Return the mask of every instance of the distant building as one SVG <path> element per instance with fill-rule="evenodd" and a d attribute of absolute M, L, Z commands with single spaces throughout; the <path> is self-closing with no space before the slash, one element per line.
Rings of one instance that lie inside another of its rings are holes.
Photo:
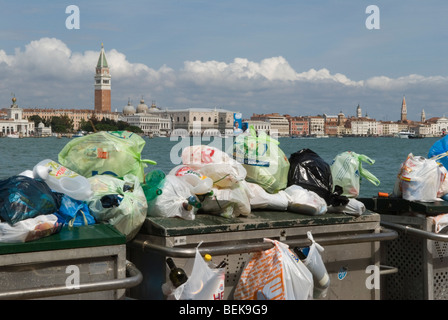
<path fill-rule="evenodd" d="M 30 121 L 23 117 L 23 109 L 19 107 L 16 103 L 17 100 L 14 96 L 12 99 L 12 104 L 10 108 L 6 109 L 6 116 L 0 119 L 0 136 L 6 136 L 12 134 L 17 134 L 21 136 L 26 137 L 30 136 L 34 134 L 35 125 L 34 122 Z"/>
<path fill-rule="evenodd" d="M 95 80 L 94 89 L 95 87 L 94 106 L 94 111 L 100 113 L 104 113 L 111 112 L 111 77 L 109 67 L 106 58 L 103 43 L 100 54 L 96 68 Z"/>
<path fill-rule="evenodd" d="M 47 137 L 52 135 L 52 131 L 51 127 L 47 127 L 43 124 L 45 123 L 40 122 L 37 126 L 35 135 L 39 137 Z"/>
<path fill-rule="evenodd" d="M 403 95 L 401 110 L 401 122 L 407 122 L 407 108 L 405 98 Z"/>
<path fill-rule="evenodd" d="M 275 133 L 280 137 L 283 136 L 289 136 L 290 134 L 289 123 L 288 118 L 277 113 L 272 113 L 270 114 L 253 114 L 250 119 L 250 120 L 259 121 L 266 121 L 270 123 L 270 134 Z"/>

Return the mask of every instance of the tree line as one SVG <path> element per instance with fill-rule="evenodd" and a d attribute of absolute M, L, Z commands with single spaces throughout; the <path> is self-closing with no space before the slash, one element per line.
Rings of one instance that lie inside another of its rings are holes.
<path fill-rule="evenodd" d="M 144 133 L 139 127 L 130 125 L 129 123 L 122 121 L 117 121 L 110 119 L 104 118 L 99 121 L 93 113 L 89 120 L 81 119 L 79 130 L 88 132 L 103 131 L 124 131 L 124 130 L 136 133 Z M 28 118 L 35 123 L 36 129 L 38 125 L 41 121 L 46 127 L 51 127 L 53 133 L 74 133 L 74 121 L 68 115 L 56 116 L 51 117 L 47 119 L 42 118 L 38 115 L 33 115 Z"/>

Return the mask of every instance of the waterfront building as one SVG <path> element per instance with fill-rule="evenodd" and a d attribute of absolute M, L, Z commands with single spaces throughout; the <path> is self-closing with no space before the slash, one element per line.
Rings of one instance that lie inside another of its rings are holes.
<path fill-rule="evenodd" d="M 309 119 L 309 134 L 312 136 L 324 136 L 325 134 L 325 121 L 324 117 L 320 116 L 310 116 Z"/>
<path fill-rule="evenodd" d="M 13 135 L 15 134 L 25 138 L 34 134 L 35 126 L 34 121 L 29 121 L 24 117 L 23 113 L 23 109 L 16 104 L 17 100 L 14 96 L 12 99 L 12 105 L 6 111 L 6 115 L 0 118 L 0 135 L 2 136 Z"/>
<path fill-rule="evenodd" d="M 222 135 L 233 135 L 233 125 L 234 111 L 214 108 L 189 108 L 185 109 L 166 109 L 167 114 L 172 121 L 172 126 L 173 130 L 177 130 L 179 132 L 186 131 L 188 135 L 198 136 L 203 134 L 204 131 L 211 132 L 218 132 Z"/>
<path fill-rule="evenodd" d="M 256 132 L 260 132 L 261 131 L 265 132 L 269 134 L 271 130 L 271 125 L 270 123 L 265 121 L 252 120 L 248 120 L 244 122 L 246 122 L 248 123 L 248 127 L 253 126 Z"/>
<path fill-rule="evenodd" d="M 166 136 L 170 135 L 172 128 L 172 120 L 170 114 L 166 110 L 164 111 L 156 107 L 155 102 L 153 102 L 150 108 L 147 106 L 142 98 L 137 108 L 134 108 L 129 99 L 128 105 L 124 107 L 120 120 L 127 122 L 131 125 L 139 127 L 145 135 L 152 136 Z"/>
<path fill-rule="evenodd" d="M 289 122 L 286 116 L 281 116 L 280 114 L 276 113 L 272 113 L 270 114 L 253 114 L 250 119 L 250 120 L 257 121 L 262 121 L 269 122 L 270 124 L 270 133 L 271 135 L 274 131 L 279 137 L 284 136 L 289 136 L 290 134 Z"/>
<path fill-rule="evenodd" d="M 290 131 L 290 135 L 293 136 L 305 136 L 309 135 L 309 119 L 308 117 L 304 117 L 292 116 L 286 115 L 287 118 L 289 122 Z"/>
<path fill-rule="evenodd" d="M 362 117 L 360 118 L 356 118 L 351 121 L 351 134 L 355 136 L 374 136 L 378 135 L 378 123 L 375 119 L 371 119 L 367 117 Z"/>
<path fill-rule="evenodd" d="M 399 133 L 398 127 L 398 123 L 397 122 L 389 121 L 380 121 L 378 125 L 380 127 L 381 125 L 382 130 L 380 131 L 379 129 L 378 134 L 379 135 L 381 136 L 392 137 Z"/>
<path fill-rule="evenodd" d="M 40 122 L 37 127 L 36 129 L 35 136 L 40 137 L 48 137 L 52 135 L 52 131 L 51 127 L 47 127 L 43 124 L 45 123 Z"/>
<path fill-rule="evenodd" d="M 325 114 L 323 115 L 325 122 L 325 135 L 332 136 L 336 136 L 339 134 L 338 130 L 338 126 L 340 122 L 339 116 L 337 115 L 329 115 Z"/>
<path fill-rule="evenodd" d="M 110 70 L 107 62 L 103 44 L 102 45 L 100 54 L 96 68 L 94 88 L 95 88 L 94 93 L 94 108 L 95 112 L 100 113 L 111 113 L 111 79 Z"/>
<path fill-rule="evenodd" d="M 31 108 L 29 109 L 24 109 L 23 113 L 23 117 L 27 119 L 34 115 L 38 115 L 44 120 L 49 120 L 54 117 L 68 116 L 73 122 L 74 131 L 79 131 L 82 121 L 88 122 L 93 116 L 100 121 L 104 118 L 110 119 L 118 122 L 119 114 L 117 113 L 98 113 L 93 110 L 89 109 L 62 109 L 40 108 Z"/>

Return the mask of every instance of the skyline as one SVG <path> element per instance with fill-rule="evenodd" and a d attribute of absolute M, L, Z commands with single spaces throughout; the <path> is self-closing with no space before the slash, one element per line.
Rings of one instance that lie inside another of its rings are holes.
<path fill-rule="evenodd" d="M 254 113 L 273 113 L 296 115 L 336 114 L 342 111 L 346 116 L 355 115 L 357 105 L 373 119 L 394 121 L 399 120 L 402 97 L 406 97 L 409 120 L 418 121 L 423 108 L 427 118 L 445 116 L 448 104 L 445 98 L 448 83 L 448 23 L 445 19 L 448 7 L 443 1 L 432 1 L 432 7 L 416 0 L 388 2 L 384 1 L 340 1 L 336 4 L 326 0 L 316 4 L 303 1 L 269 0 L 247 1 L 147 1 L 137 0 L 127 3 L 116 1 L 74 1 L 67 3 L 23 0 L 19 2 L 0 1 L 0 107 L 9 107 L 11 92 L 15 94 L 21 107 L 76 108 L 94 108 L 93 76 L 99 53 L 103 42 L 112 77 L 112 111 L 121 111 L 130 98 L 136 107 L 142 95 L 147 104 L 155 100 L 158 107 L 173 109 L 198 107 L 227 109 L 242 112 L 246 119 Z M 80 29 L 66 29 L 66 9 L 71 3 L 79 8 Z M 368 30 L 366 9 L 370 4 L 379 7 L 379 29 Z"/>

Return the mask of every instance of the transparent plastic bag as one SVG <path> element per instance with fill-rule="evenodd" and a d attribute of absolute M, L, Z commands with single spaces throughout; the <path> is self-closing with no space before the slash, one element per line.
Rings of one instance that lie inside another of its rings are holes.
<path fill-rule="evenodd" d="M 196 250 L 193 267 L 187 281 L 178 287 L 176 289 L 170 282 L 166 283 L 162 286 L 162 290 L 167 297 L 168 300 L 222 300 L 224 295 L 224 290 L 225 268 L 217 268 L 211 269 L 199 252 L 198 246 Z"/>
<path fill-rule="evenodd" d="M 20 243 L 32 241 L 54 234 L 60 231 L 63 224 L 58 221 L 58 217 L 53 214 L 48 215 L 40 215 L 36 217 L 23 220 L 11 225 L 5 222 L 0 223 L 0 242 L 9 243 Z"/>
<path fill-rule="evenodd" d="M 128 174 L 132 174 L 138 177 L 140 182 L 143 182 L 144 174 L 144 168 L 149 164 L 156 164 L 153 160 L 141 159 L 141 153 L 145 144 L 145 140 L 138 135 L 134 133 L 126 131 L 113 131 L 111 132 L 101 131 L 96 133 L 74 139 L 65 145 L 58 155 L 58 162 L 62 165 L 85 177 L 91 177 L 97 175 L 109 175 L 121 178 Z"/>
<path fill-rule="evenodd" d="M 88 178 L 94 193 L 91 199 L 88 203 L 89 207 L 91 213 L 98 222 L 105 222 L 110 224 L 126 236 L 126 240 L 129 241 L 137 234 L 143 223 L 146 217 L 148 204 L 145 195 L 138 178 L 135 175 L 129 174 L 123 177 L 123 180 L 107 175 L 98 175 Z M 106 201 L 110 195 L 118 201 L 114 202 Z"/>
<path fill-rule="evenodd" d="M 288 187 L 283 191 L 289 196 L 288 211 L 309 215 L 321 215 L 326 213 L 328 208 L 326 203 L 324 199 L 314 192 L 297 185 L 292 185 Z"/>
<path fill-rule="evenodd" d="M 271 137 L 264 132 L 261 132 L 257 135 L 252 125 L 247 132 L 236 137 L 234 146 L 235 148 L 235 158 L 238 162 L 242 163 L 247 172 L 246 179 L 249 182 L 256 183 L 263 187 L 268 193 L 275 193 L 287 187 L 288 172 L 290 167 L 289 161 L 279 146 L 279 141 Z"/>
<path fill-rule="evenodd" d="M 342 187 L 343 191 L 342 195 L 352 198 L 358 197 L 360 190 L 360 182 L 362 178 L 364 178 L 376 186 L 380 185 L 380 181 L 369 171 L 363 168 L 362 162 L 372 165 L 376 162 L 368 156 L 349 151 L 338 154 L 334 159 L 330 165 L 333 182 L 333 185 L 338 185 Z"/>

